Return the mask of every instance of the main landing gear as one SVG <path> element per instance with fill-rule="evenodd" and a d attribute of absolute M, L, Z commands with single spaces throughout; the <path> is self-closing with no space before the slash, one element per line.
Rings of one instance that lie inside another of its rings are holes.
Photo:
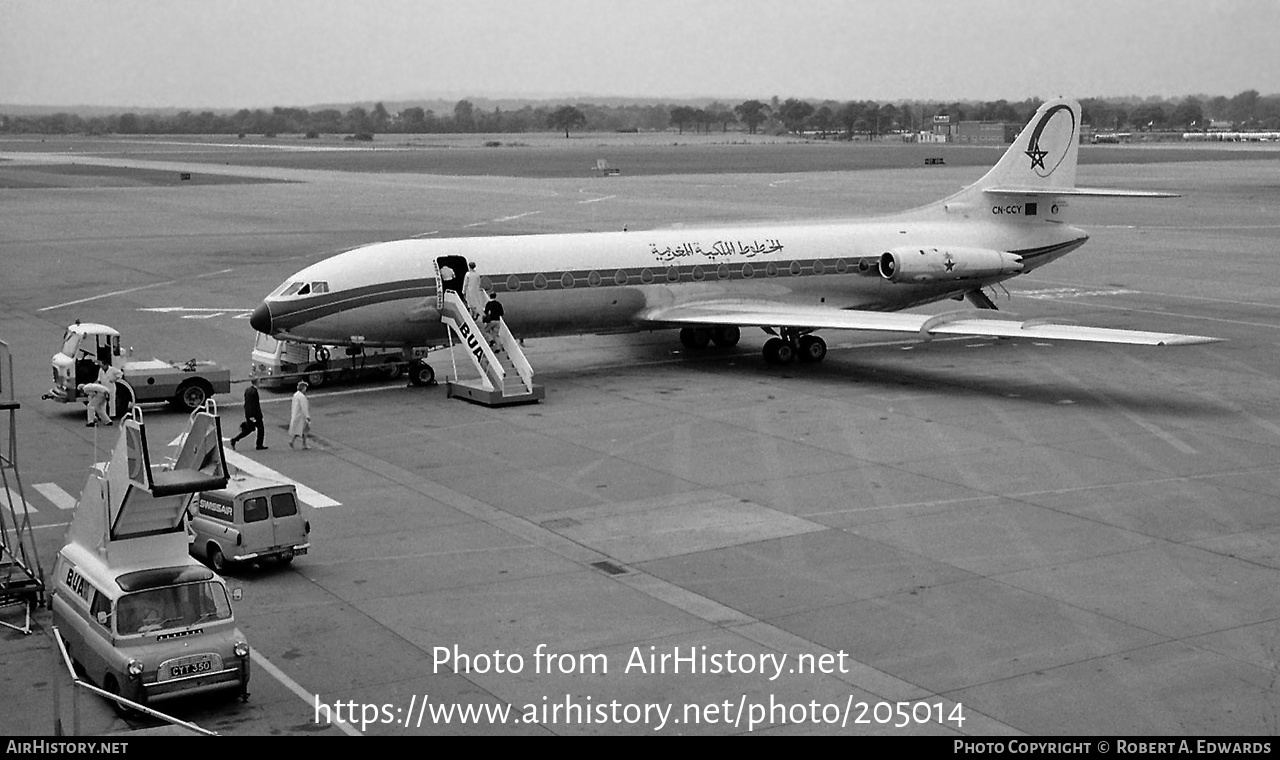
<path fill-rule="evenodd" d="M 814 363 L 821 362 L 827 354 L 827 345 L 823 339 L 811 334 L 801 334 L 798 330 L 783 328 L 781 337 L 774 337 L 767 340 L 763 348 L 764 360 L 769 364 L 788 364 L 795 360 L 805 363 Z"/>
<path fill-rule="evenodd" d="M 717 347 L 726 348 L 733 347 L 739 342 L 741 335 L 739 328 L 735 326 L 727 326 L 712 328 L 683 328 L 680 332 L 681 344 L 690 349 L 703 349 L 713 342 Z"/>
<path fill-rule="evenodd" d="M 796 360 L 805 363 L 820 363 L 827 355 L 827 345 L 824 340 L 806 330 L 795 328 L 782 328 L 778 331 L 767 330 L 776 336 L 766 341 L 763 348 L 764 360 L 769 364 L 788 364 Z M 734 346 L 739 342 L 741 336 L 739 328 L 731 326 L 712 328 L 683 328 L 680 332 L 681 343 L 688 349 L 703 349 L 713 343 L 718 347 L 726 348 Z"/>

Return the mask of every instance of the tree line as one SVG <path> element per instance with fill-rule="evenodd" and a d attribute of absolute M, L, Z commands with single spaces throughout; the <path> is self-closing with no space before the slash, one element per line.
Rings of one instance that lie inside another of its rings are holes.
<path fill-rule="evenodd" d="M 392 114 L 380 101 L 371 108 L 309 110 L 284 107 L 235 111 L 128 112 L 85 117 L 69 111 L 40 115 L 0 115 L 0 133 L 119 135 L 144 134 L 308 135 L 335 134 L 364 137 L 382 134 L 503 133 L 554 131 L 637 132 L 676 130 L 702 133 L 740 131 L 756 134 L 819 134 L 823 136 L 868 137 L 929 130 L 935 116 L 948 116 L 952 121 L 999 121 L 1021 124 L 1028 121 L 1042 101 L 925 102 L 821 101 L 774 97 L 767 101 L 749 100 L 733 106 L 715 100 L 704 105 L 632 104 L 527 104 L 515 109 L 481 108 L 466 99 L 458 101 L 449 114 L 411 105 Z M 1101 131 L 1198 131 L 1216 124 L 1231 129 L 1280 130 L 1280 95 L 1262 96 L 1254 89 L 1229 97 L 1188 97 L 1178 100 L 1158 98 L 1088 98 L 1081 100 L 1084 122 Z"/>

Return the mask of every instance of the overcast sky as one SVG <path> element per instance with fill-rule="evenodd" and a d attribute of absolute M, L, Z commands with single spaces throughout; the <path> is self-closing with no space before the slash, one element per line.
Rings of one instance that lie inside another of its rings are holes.
<path fill-rule="evenodd" d="M 432 97 L 512 97 L 587 99 L 591 96 L 745 99 L 749 98 L 994 100 L 1045 97 L 1233 95 L 1246 89 L 1280 94 L 1280 0 L 734 0 L 39 0 L 0 0 L 0 104 L 210 108 L 290 106 Z"/>

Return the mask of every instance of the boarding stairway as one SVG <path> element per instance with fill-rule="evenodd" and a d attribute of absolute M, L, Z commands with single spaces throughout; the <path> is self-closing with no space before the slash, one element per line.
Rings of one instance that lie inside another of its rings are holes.
<path fill-rule="evenodd" d="M 545 389 L 534 384 L 532 369 L 517 340 L 510 331 L 505 321 L 499 320 L 496 338 L 491 346 L 484 331 L 476 321 L 475 315 L 454 291 L 445 289 L 439 299 L 441 321 L 449 327 L 451 336 L 456 336 L 479 374 L 476 380 L 459 380 L 455 365 L 454 380 L 446 383 L 448 396 L 488 406 L 497 406 L 535 402 L 545 397 Z"/>
<path fill-rule="evenodd" d="M 120 434 L 110 460 L 92 468 L 76 506 L 67 541 L 79 544 L 111 561 L 114 552 L 122 552 L 121 561 L 144 565 L 149 561 L 172 564 L 174 556 L 185 557 L 187 540 L 184 519 L 193 493 L 225 488 L 230 476 L 224 456 L 220 424 L 215 403 L 211 400 L 191 414 L 178 454 L 172 461 L 154 462 L 141 409 L 135 407 L 120 420 Z"/>
<path fill-rule="evenodd" d="M 21 406 L 14 398 L 12 360 L 7 344 L 0 340 L 0 412 L 7 416 L 6 449 L 0 452 L 0 487 L 3 491 L 3 501 L 0 505 L 0 609 L 22 605 L 24 618 L 22 626 L 0 620 L 0 625 L 19 631 L 27 635 L 31 634 L 31 614 L 33 609 L 44 602 L 43 571 L 35 548 L 33 531 L 17 464 L 16 412 Z"/>

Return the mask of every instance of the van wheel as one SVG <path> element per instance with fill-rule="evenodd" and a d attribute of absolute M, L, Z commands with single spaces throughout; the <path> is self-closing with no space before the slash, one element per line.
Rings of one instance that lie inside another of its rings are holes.
<path fill-rule="evenodd" d="M 123 718 L 134 718 L 138 716 L 138 712 L 115 700 L 109 700 L 115 713 Z M 123 696 L 118 682 L 113 674 L 107 674 L 104 678 L 103 685 L 103 689 L 112 695 Z"/>
<path fill-rule="evenodd" d="M 224 554 L 217 545 L 210 545 L 207 555 L 209 559 L 209 564 L 215 572 L 222 573 L 226 570 L 226 560 Z"/>
<path fill-rule="evenodd" d="M 130 411 L 134 404 L 134 396 L 132 388 L 124 382 L 120 381 L 115 384 L 115 393 L 116 407 L 113 411 L 115 417 L 122 417 Z"/>
<path fill-rule="evenodd" d="M 306 370 L 305 379 L 309 386 L 313 388 L 320 388 L 325 384 L 327 377 L 324 367 L 317 364 L 307 366 Z"/>
<path fill-rule="evenodd" d="M 294 560 L 295 556 L 292 552 L 288 552 L 278 556 L 279 561 L 282 565 L 286 565 L 290 564 Z"/>

